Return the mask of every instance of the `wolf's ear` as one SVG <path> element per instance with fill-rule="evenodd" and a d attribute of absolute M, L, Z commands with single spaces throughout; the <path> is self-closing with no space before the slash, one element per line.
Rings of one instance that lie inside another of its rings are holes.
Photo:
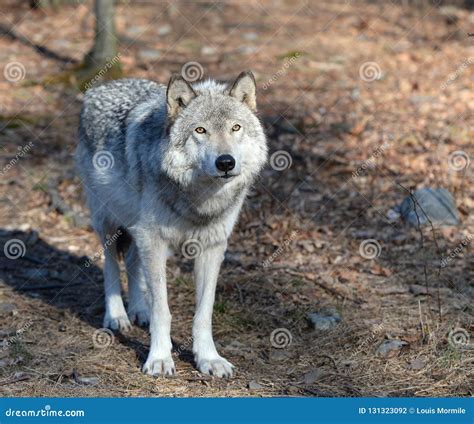
<path fill-rule="evenodd" d="M 196 97 L 196 94 L 193 89 L 189 84 L 182 76 L 178 75 L 173 75 L 170 80 L 167 89 L 167 95 L 168 115 L 171 119 L 175 119 L 181 110 L 185 108 L 194 97 Z"/>
<path fill-rule="evenodd" d="M 231 88 L 229 94 L 233 97 L 247 105 L 252 111 L 256 111 L 256 84 L 254 76 L 251 71 L 243 71 L 237 78 Z"/>

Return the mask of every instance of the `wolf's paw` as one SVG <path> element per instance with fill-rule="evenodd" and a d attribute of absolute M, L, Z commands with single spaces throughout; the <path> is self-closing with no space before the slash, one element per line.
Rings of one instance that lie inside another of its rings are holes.
<path fill-rule="evenodd" d="M 166 357 L 162 358 L 156 358 L 149 356 L 142 369 L 142 371 L 146 374 L 154 376 L 159 376 L 159 375 L 167 377 L 175 375 L 175 367 L 174 362 L 171 356 Z"/>
<path fill-rule="evenodd" d="M 221 356 L 217 356 L 209 359 L 203 358 L 196 359 L 197 368 L 201 372 L 205 374 L 216 376 L 220 378 L 228 378 L 232 377 L 234 367 L 231 363 Z"/>
<path fill-rule="evenodd" d="M 143 327 L 148 326 L 150 321 L 149 312 L 147 309 L 141 310 L 129 309 L 128 314 L 129 319 L 131 323 L 137 323 L 139 326 Z"/>
<path fill-rule="evenodd" d="M 103 321 L 103 327 L 107 328 L 125 333 L 131 330 L 131 324 L 129 319 L 127 315 L 112 316 L 108 314 L 106 314 Z"/>

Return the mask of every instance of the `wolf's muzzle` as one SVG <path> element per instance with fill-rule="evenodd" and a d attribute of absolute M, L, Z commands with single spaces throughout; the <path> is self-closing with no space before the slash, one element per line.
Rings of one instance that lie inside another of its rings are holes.
<path fill-rule="evenodd" d="M 218 157 L 217 158 L 215 162 L 216 167 L 218 170 L 226 173 L 234 169 L 236 163 L 234 158 L 230 155 L 229 154 L 225 154 Z"/>

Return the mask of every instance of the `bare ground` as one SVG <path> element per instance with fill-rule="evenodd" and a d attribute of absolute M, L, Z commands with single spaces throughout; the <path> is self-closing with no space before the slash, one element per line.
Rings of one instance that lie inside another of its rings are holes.
<path fill-rule="evenodd" d="M 214 318 L 215 338 L 223 354 L 238 367 L 236 377 L 227 381 L 202 376 L 193 367 L 190 340 L 194 296 L 190 262 L 178 256 L 169 263 L 169 287 L 177 370 L 176 379 L 154 379 L 139 372 L 149 350 L 148 332 L 137 327 L 128 335 L 115 334 L 109 341 L 96 335 L 102 320 L 103 302 L 100 247 L 93 232 L 72 218 L 86 216 L 79 179 L 73 174 L 73 155 L 81 96 L 69 71 L 89 49 L 94 35 L 90 4 L 44 13 L 8 0 L 0 7 L 0 56 L 4 72 L 0 82 L 0 153 L 3 170 L 0 180 L 0 325 L 3 344 L 0 353 L 0 394 L 7 396 L 473 396 L 474 362 L 472 343 L 464 348 L 449 343 L 449 332 L 458 328 L 471 337 L 474 329 L 472 236 L 473 219 L 472 165 L 456 172 L 449 164 L 450 153 L 459 150 L 472 157 L 474 95 L 472 89 L 472 14 L 462 9 L 415 8 L 386 3 L 315 1 L 254 1 L 236 2 L 135 2 L 118 7 L 117 22 L 125 75 L 165 81 L 187 61 L 199 61 L 206 75 L 228 80 L 247 67 L 254 70 L 259 86 L 260 116 L 265 123 L 272 152 L 283 150 L 290 154 L 291 166 L 281 172 L 268 166 L 248 200 L 230 244 L 229 255 L 221 274 Z M 452 191 L 461 212 L 461 226 L 438 230 L 410 228 L 401 221 L 387 218 L 387 211 L 406 197 L 411 187 L 445 187 Z M 312 331 L 305 318 L 307 311 L 337 310 L 342 321 L 328 331 Z M 26 247 L 24 256 L 14 260 L 3 256 L 6 242 L 20 239 Z M 281 350 L 271 346 L 271 332 L 283 328 L 291 334 L 291 344 Z M 360 255 L 362 241 L 374 238 L 381 249 L 373 260 Z M 384 339 L 406 342 L 386 357 L 376 353 Z M 19 61 L 20 77 L 6 77 L 6 66 Z M 55 201 L 57 193 L 74 213 L 62 212 Z M 461 245 L 447 267 L 440 268 L 440 261 Z M 83 265 L 88 258 L 99 257 L 90 267 Z M 5 36 L 5 28 L 14 28 L 14 35 Z"/>

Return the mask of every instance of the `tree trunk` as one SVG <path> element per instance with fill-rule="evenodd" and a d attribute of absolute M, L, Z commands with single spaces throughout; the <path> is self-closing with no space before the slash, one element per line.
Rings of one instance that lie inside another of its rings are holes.
<path fill-rule="evenodd" d="M 114 20 L 115 0 L 95 0 L 94 10 L 96 19 L 94 44 L 91 50 L 86 56 L 83 64 L 79 70 L 78 75 L 79 85 L 80 89 L 84 91 L 105 80 L 120 78 L 122 75 L 122 70 L 119 58 L 117 40 Z"/>
<path fill-rule="evenodd" d="M 95 4 L 94 6 L 96 19 L 95 38 L 93 47 L 86 60 L 90 65 L 99 67 L 102 66 L 117 56 L 117 40 L 115 31 L 114 16 L 115 0 L 95 0 Z"/>

